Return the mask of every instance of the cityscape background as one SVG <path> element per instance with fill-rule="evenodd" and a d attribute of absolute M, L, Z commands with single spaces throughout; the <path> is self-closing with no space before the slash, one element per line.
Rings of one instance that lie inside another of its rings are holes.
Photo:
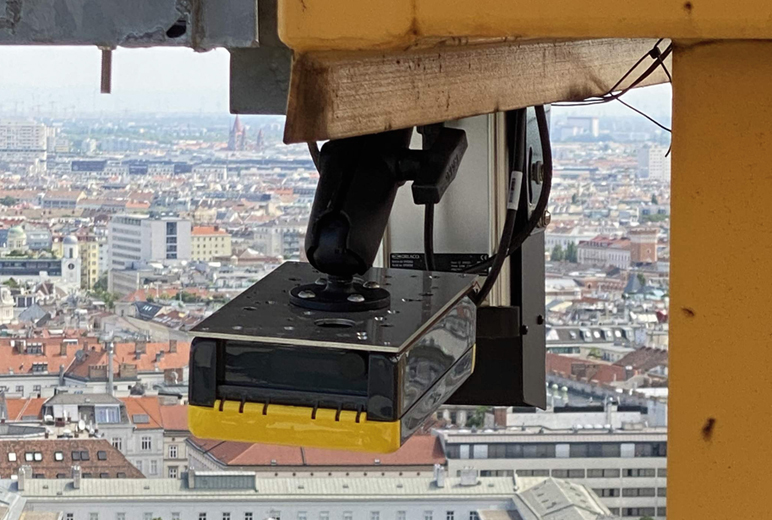
<path fill-rule="evenodd" d="M 283 117 L 231 116 L 227 112 L 227 51 L 197 54 L 185 49 L 117 50 L 113 66 L 113 95 L 99 95 L 99 53 L 97 49 L 1 48 L 0 96 L 0 480 L 4 520 L 36 513 L 52 520 L 468 520 L 608 518 L 666 518 L 670 171 L 669 134 L 619 104 L 552 109 L 551 122 L 555 175 L 550 205 L 552 222 L 545 234 L 548 410 L 446 406 L 395 454 L 384 456 L 196 439 L 187 430 L 188 330 L 286 260 L 304 260 L 303 242 L 318 175 L 305 146 L 282 144 Z M 629 93 L 628 101 L 669 126 L 669 88 L 660 86 Z"/>

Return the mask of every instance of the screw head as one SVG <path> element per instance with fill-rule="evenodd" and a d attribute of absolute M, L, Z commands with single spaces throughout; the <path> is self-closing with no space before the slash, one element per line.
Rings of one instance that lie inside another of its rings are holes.
<path fill-rule="evenodd" d="M 316 279 L 314 283 L 317 285 L 325 286 L 327 283 L 327 279 L 323 277 L 320 277 Z"/>
<path fill-rule="evenodd" d="M 312 291 L 308 290 L 303 290 L 298 293 L 298 297 L 304 299 L 308 299 L 315 298 L 316 294 Z"/>
<path fill-rule="evenodd" d="M 354 293 L 348 296 L 347 299 L 348 301 L 356 303 L 360 303 L 365 301 L 365 297 L 363 295 Z"/>
<path fill-rule="evenodd" d="M 380 286 L 377 282 L 373 281 L 368 281 L 363 284 L 363 288 L 370 289 L 375 289 L 380 288 Z"/>

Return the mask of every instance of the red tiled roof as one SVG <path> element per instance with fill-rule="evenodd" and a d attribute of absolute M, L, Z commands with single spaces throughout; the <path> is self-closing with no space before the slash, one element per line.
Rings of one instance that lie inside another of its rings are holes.
<path fill-rule="evenodd" d="M 137 429 L 156 429 L 163 428 L 163 422 L 161 414 L 159 402 L 157 396 L 144 396 L 140 397 L 130 397 L 118 398 L 125 404 L 127 415 Z M 149 421 L 146 423 L 137 423 L 133 421 L 134 415 L 148 415 Z"/>
<path fill-rule="evenodd" d="M 121 363 L 136 365 L 139 372 L 155 371 L 157 365 L 160 371 L 173 368 L 184 368 L 188 363 L 190 348 L 190 344 L 178 342 L 176 352 L 170 352 L 168 343 L 163 342 L 159 343 L 146 343 L 146 352 L 137 357 L 135 353 L 136 343 L 116 343 L 113 364 L 116 374 Z M 74 361 L 65 374 L 81 378 L 89 378 L 89 366 L 108 365 L 108 354 L 99 346 L 95 346 L 95 350 L 87 350 L 86 355 L 82 361 Z M 163 352 L 162 356 L 156 361 L 157 354 Z"/>
<path fill-rule="evenodd" d="M 160 413 L 164 430 L 184 431 L 188 431 L 188 409 L 187 405 L 171 405 L 169 406 L 160 406 Z"/>
<path fill-rule="evenodd" d="M 8 421 L 21 421 L 25 417 L 31 417 L 33 416 L 39 418 L 41 413 L 42 407 L 47 398 L 31 398 L 6 398 L 6 406 L 8 414 Z"/>
<path fill-rule="evenodd" d="M 546 366 L 548 373 L 559 373 L 563 374 L 567 377 L 574 375 L 578 379 L 586 379 L 589 381 L 595 381 L 599 383 L 608 383 L 625 380 L 625 368 L 604 362 L 595 360 L 587 360 L 554 354 L 547 353 Z"/>
<path fill-rule="evenodd" d="M 11 371 L 16 374 L 30 373 L 34 363 L 47 363 L 49 373 L 57 373 L 61 364 L 66 368 L 69 367 L 75 358 L 75 352 L 82 348 L 84 338 L 66 338 L 79 340 L 77 344 L 73 343 L 66 346 L 66 355 L 60 355 L 63 338 L 59 337 L 44 337 L 30 338 L 26 340 L 27 344 L 38 343 L 43 344 L 43 354 L 35 354 L 20 353 L 17 347 L 12 347 L 9 339 L 0 339 L 0 374 L 7 374 Z M 88 341 L 91 345 L 97 340 L 88 337 Z"/>
<path fill-rule="evenodd" d="M 191 235 L 202 235 L 206 236 L 211 235 L 227 235 L 228 233 L 224 230 L 220 228 L 216 228 L 215 226 L 194 226 L 191 231 Z"/>
<path fill-rule="evenodd" d="M 104 473 L 110 478 L 117 478 L 120 472 L 122 478 L 145 478 L 142 474 L 116 449 L 105 439 L 42 439 L 40 440 L 0 440 L 0 477 L 7 479 L 18 472 L 21 465 L 31 465 L 33 476 L 42 474 L 42 478 L 53 479 L 62 474 L 69 478 L 71 474 L 73 464 L 79 465 L 84 475 L 89 474 L 94 478 L 98 478 Z M 25 453 L 40 453 L 42 460 L 26 461 Z M 8 458 L 8 453 L 16 453 L 16 460 L 12 462 Z M 59 461 L 55 459 L 55 452 L 61 452 L 63 460 Z M 88 452 L 88 460 L 82 460 L 81 452 Z M 72 452 L 78 452 L 78 461 L 73 461 Z M 99 459 L 98 452 L 103 452 L 104 461 Z"/>
<path fill-rule="evenodd" d="M 202 451 L 206 452 L 223 464 L 229 466 L 373 466 L 378 459 L 380 466 L 407 466 L 445 464 L 445 458 L 438 438 L 430 435 L 414 435 L 396 452 L 388 454 L 379 454 L 283 446 L 237 442 L 205 440 L 191 437 L 191 441 Z"/>

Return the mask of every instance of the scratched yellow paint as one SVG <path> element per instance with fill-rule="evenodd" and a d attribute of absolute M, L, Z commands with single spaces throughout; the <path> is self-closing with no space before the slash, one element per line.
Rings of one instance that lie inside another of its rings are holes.
<path fill-rule="evenodd" d="M 772 519 L 769 502 L 769 468 L 772 457 L 772 416 L 769 412 L 772 401 L 772 160 L 772 56 L 772 42 L 722 42 L 675 48 L 674 65 L 672 184 L 670 387 L 668 466 L 668 519 Z"/>
<path fill-rule="evenodd" d="M 605 38 L 657 37 L 707 39 L 772 39 L 772 2 L 766 0 L 456 0 L 279 0 L 279 31 L 281 39 L 290 47 L 299 51 L 333 49 L 404 48 L 421 41 L 455 37 L 466 38 L 522 37 L 529 38 Z"/>

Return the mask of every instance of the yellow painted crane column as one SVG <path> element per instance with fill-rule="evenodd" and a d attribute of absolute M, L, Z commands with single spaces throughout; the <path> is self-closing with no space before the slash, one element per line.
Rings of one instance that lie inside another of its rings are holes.
<path fill-rule="evenodd" d="M 766 498 L 772 454 L 772 418 L 769 413 L 772 396 L 772 291 L 772 88 L 772 41 L 741 41 L 737 42 L 708 42 L 677 46 L 674 56 L 671 234 L 671 269 L 670 392 L 668 459 L 668 518 L 676 519 L 722 520 L 732 518 L 765 519 L 772 517 Z"/>

